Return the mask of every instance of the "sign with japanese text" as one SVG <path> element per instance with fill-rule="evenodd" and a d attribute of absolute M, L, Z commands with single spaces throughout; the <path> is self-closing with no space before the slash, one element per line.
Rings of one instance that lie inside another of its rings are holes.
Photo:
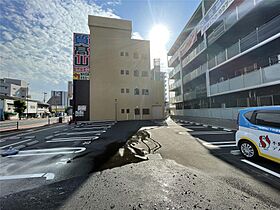
<path fill-rule="evenodd" d="M 73 40 L 73 80 L 89 80 L 89 71 L 90 53 L 90 35 L 88 34 L 82 34 L 74 33 Z"/>

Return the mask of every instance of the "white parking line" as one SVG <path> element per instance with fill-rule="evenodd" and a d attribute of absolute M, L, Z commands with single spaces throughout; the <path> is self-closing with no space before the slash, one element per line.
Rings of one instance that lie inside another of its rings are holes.
<path fill-rule="evenodd" d="M 263 167 L 252 162 L 245 159 L 241 159 L 241 161 L 246 163 L 263 171 L 265 171 L 265 172 L 277 177 L 278 178 L 280 178 L 280 174 L 269 169 Z"/>
<path fill-rule="evenodd" d="M 90 127 L 86 127 L 84 128 L 74 128 L 73 130 L 77 131 L 88 130 L 105 130 L 109 128 L 107 127 L 96 127 L 94 128 Z"/>
<path fill-rule="evenodd" d="M 88 138 L 81 138 L 83 139 L 79 138 L 59 138 L 47 141 L 46 141 L 47 143 L 62 142 L 77 141 L 81 141 L 92 140 L 92 141 L 97 139 L 100 137 L 94 136 L 96 137 Z"/>
<path fill-rule="evenodd" d="M 19 144 L 29 141 L 32 141 L 34 139 L 29 139 L 21 141 L 11 144 L 0 147 L 0 149 L 8 148 L 8 147 Z"/>
<path fill-rule="evenodd" d="M 225 143 L 224 141 L 225 144 L 222 145 L 212 144 L 212 142 L 207 142 L 198 138 L 196 138 L 201 144 L 208 148 L 217 149 L 225 147 L 236 147 L 236 144 L 229 144 L 233 142 L 226 143 L 228 142 Z M 216 143 L 215 141 L 214 143 Z M 219 143 L 221 143 L 220 141 Z"/>
<path fill-rule="evenodd" d="M 186 127 L 191 129 L 202 128 L 206 128 L 203 126 L 195 126 L 191 125 L 191 126 L 186 125 Z"/>
<path fill-rule="evenodd" d="M 225 141 L 221 142 L 217 141 L 218 142 L 208 142 L 205 144 L 214 144 L 212 145 L 221 144 L 231 144 L 236 142 L 234 141 Z"/>
<path fill-rule="evenodd" d="M 73 154 L 80 153 L 86 150 L 86 148 L 84 147 L 62 147 L 58 148 L 42 149 L 37 149 L 29 150 L 19 151 L 19 153 L 15 155 L 7 156 L 8 157 L 15 157 L 30 156 L 47 155 L 67 154 Z"/>
<path fill-rule="evenodd" d="M 68 133 L 62 133 L 59 135 L 75 135 L 80 134 L 78 135 L 85 134 L 99 134 L 107 132 L 105 131 L 88 131 L 84 132 L 80 132 Z"/>
<path fill-rule="evenodd" d="M 234 132 L 220 131 L 194 131 L 189 134 L 194 135 L 210 135 L 225 134 L 229 134 Z"/>
<path fill-rule="evenodd" d="M 232 150 L 229 152 L 233 155 L 240 155 L 241 154 L 240 150 Z"/>
<path fill-rule="evenodd" d="M 214 129 L 218 129 L 218 127 L 214 126 L 210 126 Z"/>
<path fill-rule="evenodd" d="M 231 132 L 233 130 L 229 129 L 223 128 L 224 131 L 228 131 Z"/>
<path fill-rule="evenodd" d="M 47 179 L 45 180 L 50 180 L 54 179 L 55 175 L 52 173 L 39 173 L 37 174 L 30 174 L 16 175 L 4 176 L 0 176 L 0 181 L 10 180 L 19 179 L 35 178 L 39 178 L 44 177 Z"/>

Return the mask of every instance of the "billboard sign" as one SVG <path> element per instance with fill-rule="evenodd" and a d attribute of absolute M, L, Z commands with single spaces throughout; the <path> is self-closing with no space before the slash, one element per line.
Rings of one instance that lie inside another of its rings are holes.
<path fill-rule="evenodd" d="M 73 80 L 89 80 L 89 71 L 90 53 L 90 35 L 88 34 L 84 34 L 74 33 L 73 42 Z"/>

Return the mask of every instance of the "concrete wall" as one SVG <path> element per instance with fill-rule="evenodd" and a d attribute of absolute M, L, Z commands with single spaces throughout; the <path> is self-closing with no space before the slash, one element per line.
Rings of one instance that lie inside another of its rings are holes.
<path fill-rule="evenodd" d="M 89 16 L 89 24 L 91 41 L 90 72 L 90 120 L 115 120 L 115 106 L 117 106 L 117 120 L 152 119 L 152 105 L 158 105 L 162 106 L 162 115 L 164 106 L 164 89 L 162 81 L 155 81 L 151 80 L 149 75 L 146 77 L 141 76 L 143 71 L 150 73 L 150 45 L 149 41 L 141 40 L 135 40 L 131 39 L 131 21 L 116 19 Z M 150 109 L 150 115 L 142 115 L 142 108 Z M 139 108 L 141 113 L 138 117 L 134 115 L 134 109 Z M 142 95 L 142 89 L 149 89 L 149 95 Z M 134 88 L 139 88 L 140 94 L 134 95 Z M 139 70 L 139 77 L 134 76 L 134 70 Z M 121 56 L 121 52 L 128 53 L 128 56 Z M 134 53 L 138 53 L 138 58 L 134 58 Z M 121 70 L 125 70 L 124 75 L 121 74 Z M 124 93 L 120 93 L 122 88 L 124 88 Z M 120 111 L 124 108 L 125 114 Z M 126 70 L 130 73 L 126 76 Z M 126 89 L 129 89 L 129 93 L 126 93 Z M 129 113 L 125 112 L 129 108 Z M 117 98 L 117 103 L 114 102 Z"/>
<path fill-rule="evenodd" d="M 201 109 L 194 109 L 176 110 L 172 110 L 171 116 L 178 119 L 183 119 L 195 122 L 208 124 L 211 125 L 229 128 L 234 129 L 236 128 L 236 122 L 238 114 L 238 111 L 243 108 L 237 107 L 235 108 L 221 108 Z"/>

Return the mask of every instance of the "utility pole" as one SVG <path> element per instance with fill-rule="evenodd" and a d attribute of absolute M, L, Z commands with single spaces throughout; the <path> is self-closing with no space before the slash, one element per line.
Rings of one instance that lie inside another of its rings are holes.
<path fill-rule="evenodd" d="M 43 102 L 45 103 L 46 99 L 45 98 L 47 94 L 46 92 L 43 92 L 44 96 Z"/>

